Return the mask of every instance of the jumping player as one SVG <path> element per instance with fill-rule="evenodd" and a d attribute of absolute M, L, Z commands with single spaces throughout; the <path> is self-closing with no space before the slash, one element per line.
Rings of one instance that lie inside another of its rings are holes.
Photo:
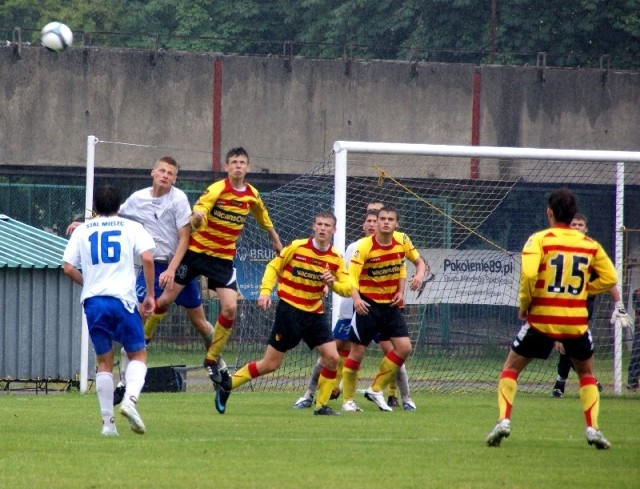
<path fill-rule="evenodd" d="M 244 179 L 250 168 L 249 155 L 243 147 L 230 149 L 226 156 L 225 169 L 228 173 L 228 177 L 209 186 L 194 205 L 191 220 L 192 231 L 188 248 L 176 272 L 175 285 L 171 288 L 165 288 L 161 296 L 157 299 L 155 313 L 162 313 L 191 280 L 202 275 L 208 279 L 208 289 L 216 291 L 220 304 L 220 312 L 214 328 L 214 336 L 205 357 L 204 365 L 214 386 L 218 386 L 228 374 L 225 367 L 219 364 L 218 360 L 226 344 L 236 317 L 238 296 L 235 270 L 233 260 L 236 253 L 236 243 L 244 227 L 247 217 L 251 213 L 262 228 L 266 230 L 271 238 L 273 248 L 278 252 L 282 250 L 282 245 L 257 190 Z"/>

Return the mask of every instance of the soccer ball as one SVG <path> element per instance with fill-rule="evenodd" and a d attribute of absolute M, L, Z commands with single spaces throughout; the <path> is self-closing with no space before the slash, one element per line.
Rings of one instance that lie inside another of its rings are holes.
<path fill-rule="evenodd" d="M 73 34 L 69 27 L 59 22 L 51 22 L 44 27 L 41 32 L 41 41 L 43 46 L 50 51 L 57 52 L 62 52 L 68 47 L 72 45 L 73 39 Z"/>

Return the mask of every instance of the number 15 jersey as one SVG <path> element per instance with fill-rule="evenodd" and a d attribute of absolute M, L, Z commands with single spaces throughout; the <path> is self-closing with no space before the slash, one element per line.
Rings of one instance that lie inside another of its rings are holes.
<path fill-rule="evenodd" d="M 521 311 L 528 311 L 528 323 L 535 329 L 553 338 L 568 338 L 581 336 L 588 330 L 587 296 L 609 291 L 617 282 L 617 273 L 609 257 L 599 243 L 584 234 L 565 225 L 557 225 L 551 228 L 533 234 L 523 247 L 519 298 Z M 592 273 L 596 273 L 598 278 L 589 282 Z"/>

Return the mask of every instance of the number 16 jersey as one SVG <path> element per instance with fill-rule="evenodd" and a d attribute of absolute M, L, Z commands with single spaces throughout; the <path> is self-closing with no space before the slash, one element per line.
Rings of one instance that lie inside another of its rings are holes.
<path fill-rule="evenodd" d="M 64 252 L 63 261 L 82 269 L 83 283 L 81 302 L 91 296 L 110 296 L 122 300 L 126 307 L 137 304 L 135 286 L 136 276 L 133 258 L 148 250 L 154 251 L 155 245 L 153 239 L 141 224 L 118 216 L 100 217 L 89 220 L 74 230 Z"/>

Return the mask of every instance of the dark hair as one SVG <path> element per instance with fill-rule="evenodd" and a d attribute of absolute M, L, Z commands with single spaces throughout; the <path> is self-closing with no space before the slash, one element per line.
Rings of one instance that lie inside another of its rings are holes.
<path fill-rule="evenodd" d="M 400 216 L 398 211 L 394 208 L 389 206 L 386 206 L 378 210 L 378 217 L 381 212 L 390 212 L 395 214 L 397 220 L 399 221 Z"/>
<path fill-rule="evenodd" d="M 237 156 L 245 156 L 249 162 L 249 156 L 247 151 L 242 147 L 235 147 L 237 148 L 233 148 L 228 151 L 226 157 L 225 162 L 228 162 L 232 157 Z"/>
<path fill-rule="evenodd" d="M 314 223 L 319 218 L 329 218 L 333 220 L 334 226 L 337 224 L 337 219 L 334 213 L 330 211 L 324 210 L 320 210 L 322 211 L 317 212 L 314 218 Z"/>
<path fill-rule="evenodd" d="M 98 215 L 107 216 L 117 214 L 121 204 L 121 195 L 119 190 L 110 185 L 104 185 L 96 189 L 94 193 L 94 206 L 95 210 Z"/>
<path fill-rule="evenodd" d="M 576 195 L 570 190 L 566 188 L 562 188 L 552 192 L 548 200 L 548 207 L 552 210 L 554 217 L 557 222 L 569 225 L 577 212 L 578 202 Z"/>
<path fill-rule="evenodd" d="M 378 217 L 379 210 L 372 210 L 374 209 L 366 211 L 364 218 L 365 222 L 367 218 L 367 217 L 372 216 Z"/>
<path fill-rule="evenodd" d="M 177 162 L 173 157 L 169 156 L 163 156 L 158 159 L 158 162 L 163 162 L 168 164 L 176 168 L 177 170 L 178 166 Z"/>
<path fill-rule="evenodd" d="M 573 218 L 572 220 L 577 220 L 584 221 L 585 225 L 589 224 L 588 223 L 588 220 L 586 216 L 584 214 L 580 213 L 576 213 Z"/>
<path fill-rule="evenodd" d="M 378 200 L 373 200 L 367 204 L 366 209 L 367 211 L 373 209 L 369 209 L 369 205 L 370 206 L 373 204 L 379 204 L 380 208 L 384 208 L 385 206 L 385 205 L 382 201 Z"/>

